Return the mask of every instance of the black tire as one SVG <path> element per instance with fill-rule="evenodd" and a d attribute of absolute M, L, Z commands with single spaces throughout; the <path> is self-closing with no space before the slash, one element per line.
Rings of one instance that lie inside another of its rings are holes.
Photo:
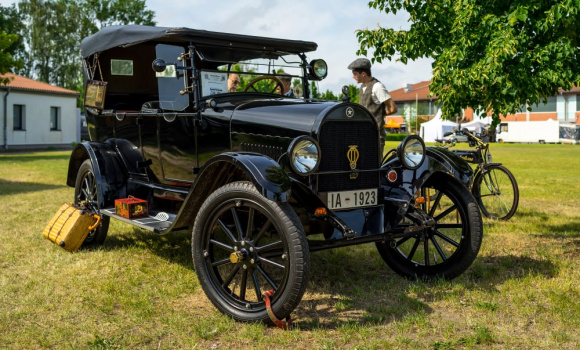
<path fill-rule="evenodd" d="M 74 202 L 83 206 L 90 207 L 98 211 L 99 207 L 98 202 L 98 198 L 97 185 L 91 161 L 87 158 L 82 164 L 77 174 L 75 185 L 75 196 Z M 94 230 L 90 231 L 80 248 L 94 245 L 99 245 L 103 243 L 107 235 L 108 231 L 110 218 L 104 215 L 101 215 L 101 224 Z"/>
<path fill-rule="evenodd" d="M 220 311 L 239 321 L 265 321 L 269 319 L 261 294 L 269 289 L 275 291 L 271 299 L 273 312 L 280 319 L 287 318 L 299 303 L 305 291 L 309 277 L 309 255 L 308 244 L 304 231 L 296 214 L 288 203 L 280 203 L 269 200 L 261 195 L 250 182 L 234 182 L 220 187 L 207 198 L 199 210 L 194 224 L 192 236 L 192 253 L 195 270 L 205 294 Z"/>
<path fill-rule="evenodd" d="M 379 253 L 388 266 L 401 275 L 408 278 L 415 278 L 432 279 L 439 278 L 452 279 L 460 275 L 472 264 L 478 253 L 482 241 L 483 229 L 482 220 L 476 201 L 469 191 L 462 185 L 452 180 L 439 177 L 440 181 L 430 181 L 421 190 L 421 195 L 426 199 L 425 203 L 409 209 L 416 210 L 426 218 L 433 218 L 434 226 L 419 229 L 412 235 L 389 242 L 376 242 Z M 400 226 L 404 229 L 411 230 L 421 224 L 418 220 L 408 213 L 405 220 Z"/>
<path fill-rule="evenodd" d="M 519 191 L 517 183 L 512 173 L 506 167 L 499 165 L 490 165 L 485 169 L 474 179 L 474 183 L 472 191 L 484 215 L 490 218 L 501 220 L 509 220 L 515 213 L 517 209 L 519 201 Z"/>

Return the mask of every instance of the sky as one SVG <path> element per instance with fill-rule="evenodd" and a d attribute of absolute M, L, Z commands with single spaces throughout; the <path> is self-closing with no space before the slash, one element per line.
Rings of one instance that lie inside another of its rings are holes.
<path fill-rule="evenodd" d="M 346 67 L 357 57 L 356 52 L 359 47 L 355 32 L 359 29 L 373 29 L 379 26 L 387 28 L 409 29 L 407 13 L 400 13 L 396 15 L 382 13 L 375 9 L 369 9 L 367 0 L 295 0 L 291 1 L 269 0 L 146 0 L 146 7 L 156 13 L 155 20 L 158 26 L 171 27 L 185 27 L 195 29 L 317 42 L 318 50 L 307 54 L 308 59 L 324 59 L 328 65 L 328 78 L 318 83 L 319 91 L 330 90 L 336 94 L 340 93 L 342 85 L 355 84 L 352 74 Z M 431 59 L 422 59 L 405 64 L 394 60 L 373 64 L 372 74 L 390 90 L 400 89 L 405 84 L 411 84 L 431 79 Z M 10 6 L 16 0 L 0 0 L 1 6 Z"/>

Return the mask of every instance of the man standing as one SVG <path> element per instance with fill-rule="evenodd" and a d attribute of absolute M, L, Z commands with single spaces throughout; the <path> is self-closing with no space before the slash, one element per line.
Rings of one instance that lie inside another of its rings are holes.
<path fill-rule="evenodd" d="M 385 137 L 384 125 L 385 121 L 384 119 L 386 115 L 390 115 L 396 113 L 398 109 L 392 99 L 384 85 L 371 75 L 371 62 L 365 58 L 358 58 L 351 63 L 347 68 L 351 71 L 356 82 L 361 84 L 359 95 L 359 103 L 370 111 L 374 117 L 379 130 L 380 151 L 381 157 L 384 151 Z"/>

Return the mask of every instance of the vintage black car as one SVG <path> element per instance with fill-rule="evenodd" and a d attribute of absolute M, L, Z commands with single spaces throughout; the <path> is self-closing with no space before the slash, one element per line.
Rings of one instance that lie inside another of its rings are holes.
<path fill-rule="evenodd" d="M 394 271 L 409 278 L 453 278 L 464 272 L 476 258 L 482 239 L 482 221 L 476 202 L 466 187 L 474 173 L 462 159 L 445 149 L 427 148 L 418 136 L 409 136 L 395 149 L 384 154 L 378 145 L 378 129 L 369 111 L 344 97 L 342 101 L 323 101 L 310 98 L 311 83 L 327 77 L 326 62 L 305 57 L 317 48 L 315 42 L 277 39 L 188 29 L 138 26 L 109 26 L 82 41 L 86 87 L 85 107 L 91 141 L 79 144 L 71 155 L 67 184 L 75 189 L 75 201 L 103 215 L 102 224 L 89 235 L 83 246 L 102 244 L 107 234 L 110 217 L 162 235 L 177 230 L 191 230 L 194 269 L 207 296 L 219 310 L 239 321 L 259 321 L 288 317 L 301 300 L 309 279 L 309 256 L 312 251 L 373 242 L 384 260 Z M 116 202 L 140 201 L 142 205 L 133 217 L 115 207 Z M 292 96 L 283 93 L 284 78 L 293 80 Z M 241 85 L 228 88 L 228 80 L 239 80 Z"/>

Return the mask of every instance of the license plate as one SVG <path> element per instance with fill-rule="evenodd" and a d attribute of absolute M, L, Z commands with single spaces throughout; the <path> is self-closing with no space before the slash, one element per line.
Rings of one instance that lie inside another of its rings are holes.
<path fill-rule="evenodd" d="M 327 197 L 327 206 L 331 209 L 343 209 L 363 207 L 373 206 L 377 204 L 378 193 L 378 189 L 364 189 L 362 190 L 357 190 L 334 192 L 328 192 Z"/>

